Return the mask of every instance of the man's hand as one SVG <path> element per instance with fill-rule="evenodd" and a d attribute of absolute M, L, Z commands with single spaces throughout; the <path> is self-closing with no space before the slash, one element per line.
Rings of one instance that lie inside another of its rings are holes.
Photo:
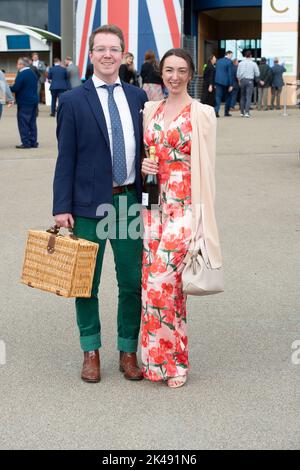
<path fill-rule="evenodd" d="M 229 94 L 233 89 L 233 86 L 229 86 L 228 90 Z"/>
<path fill-rule="evenodd" d="M 261 80 L 260 81 L 260 85 L 263 86 L 264 86 L 265 82 Z"/>
<path fill-rule="evenodd" d="M 60 227 L 69 228 L 73 228 L 74 226 L 74 220 L 71 214 L 67 213 L 63 214 L 59 214 L 55 216 L 55 223 Z"/>
<path fill-rule="evenodd" d="M 14 102 L 8 102 L 7 107 L 9 108 L 13 106 Z"/>

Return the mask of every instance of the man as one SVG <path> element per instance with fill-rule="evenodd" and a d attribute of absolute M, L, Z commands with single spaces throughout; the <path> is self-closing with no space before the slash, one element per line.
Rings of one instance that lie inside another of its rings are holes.
<path fill-rule="evenodd" d="M 39 57 L 38 53 L 34 52 L 31 57 L 32 61 L 32 65 L 37 69 L 38 75 L 38 85 L 37 83 L 38 91 L 38 99 L 40 103 L 40 97 L 41 89 L 45 82 L 45 78 L 46 66 L 44 62 L 40 60 L 39 61 Z"/>
<path fill-rule="evenodd" d="M 14 101 L 11 91 L 7 83 L 4 72 L 1 68 L 0 71 L 0 120 L 2 116 L 3 106 L 6 103 L 8 103 L 8 107 L 10 107 L 13 105 Z"/>
<path fill-rule="evenodd" d="M 250 118 L 250 110 L 251 100 L 254 88 L 254 81 L 259 79 L 259 72 L 258 65 L 252 60 L 252 56 L 251 51 L 246 51 L 245 58 L 239 63 L 237 73 L 237 77 L 240 83 L 241 92 L 240 107 L 241 116 L 243 117 Z"/>
<path fill-rule="evenodd" d="M 234 59 L 232 62 L 233 66 L 233 89 L 231 93 L 231 99 L 230 110 L 232 111 L 236 111 L 236 109 L 235 107 L 237 102 L 238 94 L 240 89 L 239 84 L 237 77 L 238 61 L 238 59 Z"/>
<path fill-rule="evenodd" d="M 52 97 L 51 102 L 51 112 L 50 116 L 55 117 L 56 109 L 56 103 L 59 98 L 68 88 L 67 73 L 66 68 L 61 66 L 61 62 L 59 58 L 54 58 L 54 66 L 49 68 L 48 75 L 48 80 L 51 81 L 50 89 Z"/>
<path fill-rule="evenodd" d="M 232 55 L 233 55 L 232 51 L 227 51 L 225 57 L 217 61 L 216 66 L 215 84 L 216 86 L 216 95 L 215 99 L 216 101 L 215 112 L 217 117 L 219 117 L 219 111 L 223 97 L 225 101 L 225 117 L 230 117 L 231 94 L 233 87 L 233 72 Z"/>
<path fill-rule="evenodd" d="M 274 65 L 272 68 L 273 77 L 272 82 L 271 110 L 275 109 L 274 108 L 275 98 L 276 100 L 276 109 L 279 110 L 281 109 L 280 104 L 280 100 L 282 89 L 284 85 L 283 77 L 283 73 L 286 72 L 286 68 L 282 65 L 279 64 L 279 59 L 275 57 L 274 61 Z"/>
<path fill-rule="evenodd" d="M 119 366 L 127 380 L 142 380 L 142 373 L 137 363 L 136 355 L 140 325 L 141 305 L 141 273 L 142 239 L 127 236 L 128 224 L 135 218 L 122 213 L 121 207 L 127 206 L 129 211 L 131 206 L 141 201 L 142 110 L 147 99 L 145 92 L 134 86 L 121 82 L 118 76 L 125 46 L 122 30 L 113 25 L 104 25 L 93 32 L 89 41 L 89 57 L 94 66 L 94 74 L 85 84 L 63 95 L 60 100 L 57 132 L 59 152 L 54 179 L 54 202 L 53 213 L 57 225 L 67 227 L 74 226 L 74 235 L 99 243 L 99 248 L 92 289 L 91 298 L 76 298 L 77 323 L 79 327 L 81 348 L 84 352 L 84 359 L 81 377 L 85 382 L 99 382 L 101 377 L 99 351 L 101 346 L 100 325 L 97 296 L 106 241 L 108 237 L 113 250 L 119 291 L 118 316 L 118 349 L 121 353 Z M 114 227 L 117 233 L 97 238 L 98 220 L 104 217 L 108 203 L 115 212 Z"/>
<path fill-rule="evenodd" d="M 14 84 L 11 88 L 11 90 L 15 95 L 18 108 L 17 109 L 17 115 L 18 127 L 21 140 L 21 145 L 16 145 L 16 148 L 21 149 L 36 148 L 38 147 L 37 136 L 37 129 L 36 120 L 38 100 L 37 89 L 37 75 L 29 68 L 29 58 L 23 57 L 18 59 L 17 64 L 18 73 Z"/>
<path fill-rule="evenodd" d="M 272 83 L 273 75 L 272 71 L 269 65 L 268 65 L 265 57 L 262 57 L 259 67 L 260 79 L 258 86 L 258 103 L 257 108 L 259 111 L 262 109 L 266 111 L 268 110 L 268 97 L 269 89 Z"/>
<path fill-rule="evenodd" d="M 69 56 L 65 58 L 65 65 L 67 69 L 68 87 L 70 89 L 72 89 L 81 85 L 82 83 L 80 79 L 79 72 L 79 68 L 77 65 L 73 64 L 71 57 L 70 58 Z"/>

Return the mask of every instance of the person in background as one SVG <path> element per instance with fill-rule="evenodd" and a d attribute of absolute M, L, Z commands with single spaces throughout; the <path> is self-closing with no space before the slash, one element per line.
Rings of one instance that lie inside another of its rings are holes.
<path fill-rule="evenodd" d="M 94 67 L 92 63 L 88 63 L 86 70 L 85 77 L 85 81 L 86 81 L 93 76 L 94 71 Z"/>
<path fill-rule="evenodd" d="M 20 137 L 22 142 L 20 145 L 16 145 L 16 148 L 21 149 L 38 148 L 37 135 L 37 128 L 36 121 L 38 101 L 37 86 L 37 82 L 38 80 L 36 75 L 30 68 L 30 60 L 26 57 L 20 57 L 17 62 L 18 73 L 14 84 L 11 88 L 11 90 L 15 95 L 18 108 L 17 109 L 17 118 Z"/>
<path fill-rule="evenodd" d="M 281 109 L 280 103 L 280 99 L 282 90 L 283 85 L 284 87 L 283 73 L 286 72 L 286 68 L 282 65 L 279 64 L 279 59 L 275 57 L 274 61 L 274 65 L 272 68 L 273 77 L 272 80 L 272 86 L 271 107 L 272 111 L 274 109 L 275 99 L 276 101 L 276 109 L 279 110 Z"/>
<path fill-rule="evenodd" d="M 233 65 L 233 89 L 231 95 L 231 111 L 236 111 L 236 108 L 235 108 L 237 101 L 238 96 L 240 89 L 239 82 L 237 78 L 238 60 L 239 59 L 235 59 L 232 61 Z"/>
<path fill-rule="evenodd" d="M 32 63 L 33 66 L 37 69 L 38 73 L 38 98 L 40 103 L 41 97 L 41 91 L 44 86 L 45 80 L 46 66 L 44 62 L 39 59 L 39 57 L 38 53 L 34 52 L 31 57 Z"/>
<path fill-rule="evenodd" d="M 245 59 L 240 62 L 238 66 L 237 75 L 240 84 L 241 90 L 240 111 L 242 117 L 250 118 L 250 110 L 251 100 L 254 88 L 254 81 L 259 78 L 259 69 L 257 64 L 252 60 L 252 56 L 251 51 L 246 51 L 245 55 Z"/>
<path fill-rule="evenodd" d="M 215 106 L 215 65 L 217 60 L 215 55 L 211 55 L 208 60 L 205 69 L 204 67 L 203 80 L 203 90 L 201 99 L 201 103 L 209 105 L 213 107 Z"/>
<path fill-rule="evenodd" d="M 216 83 L 216 102 L 215 109 L 216 117 L 219 117 L 219 111 L 223 97 L 225 101 L 225 109 L 224 114 L 226 118 L 231 116 L 230 112 L 231 97 L 231 93 L 233 89 L 233 76 L 232 51 L 227 51 L 225 57 L 217 61 L 216 66 L 215 85 Z"/>
<path fill-rule="evenodd" d="M 156 60 L 154 52 L 151 50 L 147 50 L 145 54 L 145 60 L 142 65 L 140 75 L 142 79 L 143 88 L 147 95 L 149 100 L 154 101 L 160 100 L 164 98 L 163 89 L 162 90 L 163 82 L 159 72 L 159 66 Z"/>
<path fill-rule="evenodd" d="M 120 67 L 119 72 L 119 76 L 121 80 L 125 82 L 133 85 L 138 86 L 138 82 L 137 73 L 134 67 L 134 57 L 132 53 L 128 52 L 124 54 L 123 62 Z"/>
<path fill-rule="evenodd" d="M 72 62 L 72 58 L 69 56 L 67 56 L 64 62 L 66 67 L 67 73 L 68 84 L 68 88 L 71 89 L 75 88 L 81 85 L 82 83 L 80 79 L 79 72 L 79 67 Z"/>
<path fill-rule="evenodd" d="M 54 66 L 49 68 L 48 75 L 47 77 L 50 82 L 50 89 L 52 97 L 51 104 L 51 112 L 50 116 L 55 117 L 56 109 L 56 103 L 59 98 L 61 94 L 68 90 L 68 83 L 67 72 L 66 68 L 61 66 L 61 60 L 58 58 L 54 58 Z"/>
<path fill-rule="evenodd" d="M 269 89 L 272 84 L 273 75 L 271 67 L 268 65 L 265 57 L 262 57 L 259 67 L 260 76 L 260 80 L 258 83 L 258 99 L 257 108 L 260 112 L 262 109 L 266 111 L 268 110 L 268 97 Z"/>
<path fill-rule="evenodd" d="M 0 69 L 0 118 L 1 120 L 3 109 L 3 105 L 5 105 L 5 103 L 8 103 L 8 107 L 12 106 L 14 102 L 14 99 L 10 89 L 7 83 L 4 72 Z"/>

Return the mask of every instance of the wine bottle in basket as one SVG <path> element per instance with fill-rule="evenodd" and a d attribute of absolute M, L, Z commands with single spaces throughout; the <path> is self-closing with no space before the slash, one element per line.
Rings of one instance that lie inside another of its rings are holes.
<path fill-rule="evenodd" d="M 149 210 L 153 209 L 158 207 L 159 201 L 159 186 L 157 174 L 148 174 L 145 178 L 143 188 L 142 201 L 142 205 L 146 207 Z M 155 146 L 149 146 L 149 158 L 154 161 L 156 161 L 156 151 Z"/>

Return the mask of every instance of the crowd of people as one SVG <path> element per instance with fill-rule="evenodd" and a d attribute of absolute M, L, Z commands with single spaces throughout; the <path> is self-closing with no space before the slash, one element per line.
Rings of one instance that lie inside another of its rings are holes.
<path fill-rule="evenodd" d="M 38 106 L 40 102 L 44 100 L 46 82 L 50 83 L 51 101 L 51 112 L 50 116 L 55 116 L 59 97 L 64 92 L 72 89 L 82 84 L 79 74 L 79 67 L 73 63 L 71 57 L 66 57 L 63 65 L 60 59 L 56 58 L 52 67 L 48 66 L 45 62 L 40 60 L 38 53 L 33 53 L 31 57 L 20 57 L 17 62 L 17 74 L 13 86 L 9 87 L 5 77 L 4 71 L 0 70 L 0 88 L 2 92 L 0 96 L 0 119 L 2 114 L 3 104 L 8 103 L 8 106 L 12 106 L 16 101 L 17 107 L 17 120 L 21 143 L 15 146 L 19 149 L 37 148 L 39 144 L 37 140 L 37 124 L 36 122 L 39 110 Z"/>
<path fill-rule="evenodd" d="M 253 62 L 251 51 L 246 51 L 244 59 L 239 62 L 237 59 L 232 60 L 233 55 L 232 51 L 227 51 L 224 57 L 217 60 L 215 55 L 210 56 L 204 69 L 203 78 L 203 91 L 201 101 L 215 108 L 216 117 L 220 117 L 219 113 L 221 104 L 224 99 L 225 105 L 224 113 L 225 117 L 230 117 L 232 111 L 237 111 L 237 102 L 239 96 L 239 108 L 241 116 L 248 118 L 250 117 L 250 109 L 255 87 L 257 90 L 257 109 L 266 111 L 269 109 L 280 109 L 280 100 L 282 89 L 284 85 L 283 74 L 286 70 L 285 66 L 279 63 L 279 59 L 275 58 L 272 68 L 267 63 L 266 58 L 262 57 L 258 65 L 254 60 Z M 270 94 L 270 104 L 268 102 Z"/>
<path fill-rule="evenodd" d="M 18 127 L 21 141 L 15 148 L 22 149 L 36 148 L 40 145 L 37 140 L 37 129 L 36 120 L 39 111 L 38 104 L 45 101 L 45 83 L 49 82 L 51 95 L 51 109 L 50 116 L 55 118 L 60 96 L 66 91 L 74 89 L 82 84 L 78 66 L 74 64 L 71 57 L 67 56 L 63 62 L 58 58 L 54 58 L 53 66 L 49 66 L 43 61 L 39 59 L 39 55 L 35 52 L 29 57 L 20 57 L 17 62 L 17 73 L 14 85 L 9 87 L 5 78 L 4 71 L 0 70 L 0 119 L 2 114 L 3 104 L 7 103 L 10 108 L 16 102 L 18 107 L 17 116 Z M 167 92 L 164 86 L 159 70 L 159 64 L 152 49 L 145 52 L 145 59 L 139 74 L 134 66 L 134 55 L 128 51 L 124 56 L 118 74 L 123 82 L 144 88 L 149 100 L 158 100 L 163 98 Z M 90 61 L 86 70 L 85 80 L 91 78 L 94 72 L 94 66 Z"/>
<path fill-rule="evenodd" d="M 215 55 L 210 56 L 203 69 L 203 87 L 201 102 L 214 107 L 216 117 L 220 117 L 221 102 L 225 101 L 224 116 L 230 117 L 232 112 L 239 110 L 242 117 L 249 118 L 251 106 L 254 100 L 258 110 L 280 109 L 281 92 L 284 85 L 283 74 L 286 70 L 284 65 L 279 64 L 279 59 L 275 58 L 273 67 L 268 66 L 266 58 L 262 57 L 258 65 L 253 59 L 250 51 L 246 51 L 244 59 L 240 62 L 233 58 L 232 51 L 227 51 L 224 57 L 217 60 Z M 56 57 L 52 67 L 39 59 L 39 55 L 35 52 L 31 57 L 19 57 L 17 64 L 17 74 L 15 83 L 10 89 L 6 82 L 4 73 L 0 70 L 0 85 L 2 92 L 0 99 L 0 119 L 2 112 L 2 108 L 5 101 L 11 107 L 14 102 L 13 92 L 18 106 L 17 120 L 21 141 L 16 147 L 21 149 L 38 147 L 36 121 L 38 114 L 38 105 L 45 95 L 45 82 L 50 83 L 51 101 L 51 109 L 50 116 L 55 117 L 59 98 L 65 91 L 73 89 L 81 85 L 83 81 L 80 76 L 78 67 L 68 55 L 63 62 Z M 159 62 L 152 50 L 147 50 L 139 73 L 135 68 L 133 54 L 129 52 L 124 54 L 119 71 L 120 79 L 124 82 L 143 88 L 149 100 L 156 101 L 168 97 L 168 91 L 163 82 L 159 67 Z M 85 80 L 91 78 L 94 72 L 93 64 L 89 63 L 86 70 Z"/>

